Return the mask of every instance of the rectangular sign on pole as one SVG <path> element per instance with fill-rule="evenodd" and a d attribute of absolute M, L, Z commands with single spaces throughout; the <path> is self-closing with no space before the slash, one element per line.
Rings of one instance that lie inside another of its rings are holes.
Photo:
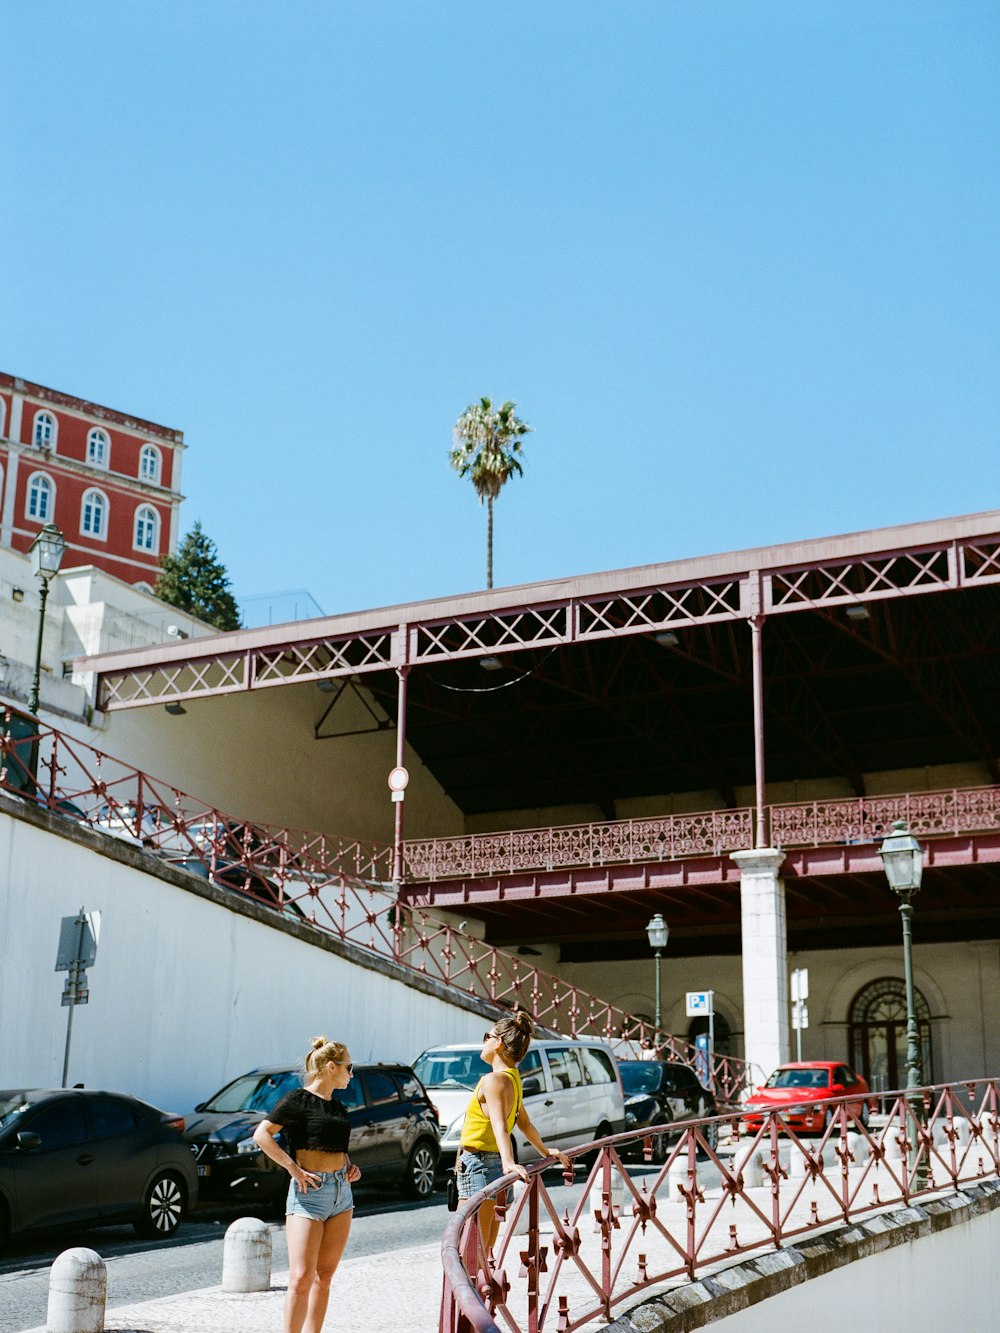
<path fill-rule="evenodd" d="M 808 969 L 800 968 L 792 971 L 790 979 L 790 997 L 794 1002 L 805 1001 L 809 996 L 809 988 Z"/>
<path fill-rule="evenodd" d="M 808 1008 L 804 1001 L 797 1001 L 793 1004 L 792 1013 L 792 1026 L 793 1030 L 800 1031 L 808 1028 L 809 1024 L 808 1013 Z"/>
<path fill-rule="evenodd" d="M 706 991 L 702 992 L 686 992 L 686 1017 L 706 1017 L 712 1014 L 713 1010 L 712 997 L 713 991 Z"/>
<path fill-rule="evenodd" d="M 100 927 L 100 911 L 86 912 L 82 911 L 77 916 L 62 917 L 55 971 L 69 971 L 74 963 L 85 969 L 95 964 Z"/>

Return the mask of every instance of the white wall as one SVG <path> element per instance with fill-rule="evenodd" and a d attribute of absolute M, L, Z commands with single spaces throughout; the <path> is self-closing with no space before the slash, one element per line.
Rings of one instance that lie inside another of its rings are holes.
<path fill-rule="evenodd" d="M 263 1063 L 302 1060 L 313 1036 L 321 1033 L 347 1043 L 355 1060 L 413 1060 L 425 1047 L 441 1042 L 479 1039 L 484 1018 L 411 987 L 114 859 L 0 811 L 0 1086 L 60 1085 L 68 1013 L 60 1004 L 65 973 L 54 973 L 60 920 L 84 907 L 102 912 L 98 959 L 89 976 L 90 1002 L 75 1011 L 68 1081 L 132 1092 L 166 1108 L 185 1112 L 242 1071 Z"/>
<path fill-rule="evenodd" d="M 995 1261 L 1000 1241 L 1000 1209 L 993 1209 L 970 1220 L 845 1265 L 825 1275 L 814 1277 L 744 1310 L 711 1323 L 712 1333 L 774 1333 L 774 1329 L 840 1330 L 851 1327 L 923 1333 L 930 1330 L 964 1330 L 968 1333 L 990 1333 L 997 1328 L 1000 1305 L 1000 1268 Z"/>

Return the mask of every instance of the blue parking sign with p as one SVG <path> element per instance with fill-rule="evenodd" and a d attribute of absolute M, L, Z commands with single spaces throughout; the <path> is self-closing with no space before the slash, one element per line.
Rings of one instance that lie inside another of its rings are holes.
<path fill-rule="evenodd" d="M 711 998 L 711 991 L 686 993 L 686 1017 L 708 1016 L 712 1011 Z"/>

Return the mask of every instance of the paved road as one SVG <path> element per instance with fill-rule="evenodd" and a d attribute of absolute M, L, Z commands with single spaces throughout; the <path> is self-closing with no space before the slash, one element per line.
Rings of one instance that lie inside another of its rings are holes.
<path fill-rule="evenodd" d="M 198 1210 L 174 1239 L 153 1244 L 137 1238 L 130 1225 L 66 1232 L 12 1241 L 0 1255 L 0 1333 L 15 1333 L 45 1325 L 49 1272 L 53 1260 L 64 1250 L 82 1245 L 96 1250 L 108 1263 L 108 1308 L 217 1285 L 221 1280 L 223 1237 L 230 1222 L 240 1214 L 238 1210 L 212 1211 Z M 441 1192 L 424 1204 L 405 1203 L 389 1192 L 358 1191 L 356 1213 L 347 1255 L 356 1257 L 431 1242 L 441 1235 L 448 1215 Z M 274 1270 L 279 1272 L 288 1266 L 283 1224 L 272 1224 Z"/>

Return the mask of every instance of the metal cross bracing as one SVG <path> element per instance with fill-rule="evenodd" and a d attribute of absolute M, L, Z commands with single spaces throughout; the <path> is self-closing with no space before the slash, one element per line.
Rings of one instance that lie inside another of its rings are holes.
<path fill-rule="evenodd" d="M 186 641 L 182 644 L 84 660 L 99 676 L 98 706 L 109 710 L 465 658 L 661 632 L 1000 583 L 1000 523 L 995 513 L 967 518 L 660 566 L 571 580 L 573 595 L 552 595 L 567 584 L 539 585 L 448 600 L 445 615 L 432 603 L 392 609 L 377 626 L 378 612 L 303 623 L 300 635 L 287 626 Z M 317 634 L 318 623 L 331 626 L 328 633 Z"/>
<path fill-rule="evenodd" d="M 1000 1085 L 993 1079 L 882 1094 L 875 1098 L 830 1100 L 825 1130 L 811 1138 L 793 1131 L 777 1112 L 762 1113 L 755 1133 L 738 1114 L 611 1137 L 568 1152 L 576 1171 L 562 1176 L 559 1198 L 538 1165 L 529 1169 L 528 1183 L 512 1202 L 503 1195 L 512 1178 L 505 1177 L 460 1206 L 442 1238 L 443 1295 L 440 1333 L 564 1333 L 608 1324 L 626 1305 L 694 1281 L 708 1271 L 772 1252 L 826 1228 L 855 1224 L 918 1200 L 982 1184 L 993 1189 L 1000 1172 Z M 494 1203 L 500 1231 L 488 1246 L 478 1215 L 485 1202 Z M 673 1136 L 666 1149 L 655 1153 L 661 1130 Z"/>
<path fill-rule="evenodd" d="M 568 1035 L 594 1034 L 614 1042 L 655 1036 L 650 1025 L 610 1003 L 457 929 L 433 910 L 402 903 L 389 877 L 393 863 L 393 847 L 236 819 L 139 770 L 8 706 L 0 708 L 0 791 L 140 849 L 168 865 L 244 895 L 292 921 L 313 926 L 359 948 L 393 960 L 398 965 L 504 1010 L 523 1005 L 543 1028 Z M 713 1074 L 724 1096 L 735 1098 L 747 1075 L 742 1061 L 716 1053 Z M 695 1064 L 696 1050 L 683 1040 L 658 1036 L 673 1058 Z"/>

